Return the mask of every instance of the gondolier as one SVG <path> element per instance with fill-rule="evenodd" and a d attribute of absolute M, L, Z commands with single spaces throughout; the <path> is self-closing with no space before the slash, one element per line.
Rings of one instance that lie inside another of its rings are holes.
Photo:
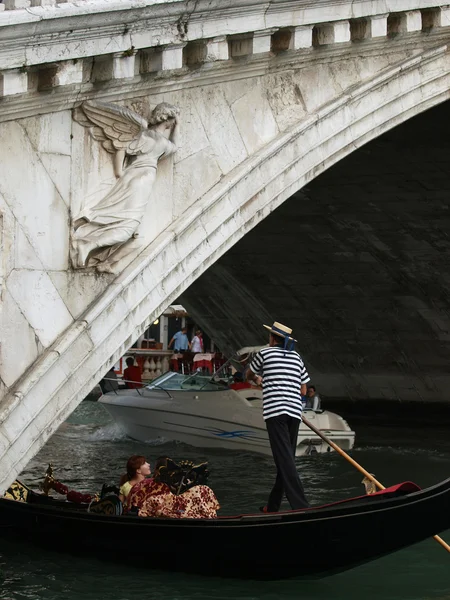
<path fill-rule="evenodd" d="M 293 349 L 295 341 L 291 336 L 292 330 L 281 323 L 276 322 L 271 326 L 263 325 L 270 332 L 269 347 L 262 348 L 254 357 L 247 372 L 247 379 L 263 386 L 263 415 L 268 433 L 273 457 L 277 470 L 277 476 L 266 507 L 261 510 L 273 513 L 279 511 L 284 492 L 293 510 L 310 506 L 305 497 L 303 486 L 295 465 L 295 452 L 302 413 L 302 401 L 301 396 L 306 394 L 307 389 L 306 385 L 310 380 L 302 359 Z"/>

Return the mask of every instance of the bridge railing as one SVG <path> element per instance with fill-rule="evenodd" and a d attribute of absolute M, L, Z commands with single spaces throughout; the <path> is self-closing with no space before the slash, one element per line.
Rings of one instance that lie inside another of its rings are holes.
<path fill-rule="evenodd" d="M 298 2 L 288 1 L 282 4 L 252 0 L 236 0 L 221 10 L 219 2 L 213 9 L 198 3 L 194 11 L 188 12 L 184 2 L 169 3 L 137 0 L 77 0 L 76 4 L 54 0 L 0 0 L 0 96 L 10 96 L 70 85 L 87 86 L 101 82 L 171 74 L 210 63 L 240 60 L 291 52 L 305 52 L 340 44 L 349 44 L 422 32 L 426 34 L 450 25 L 450 7 L 435 0 L 399 0 L 395 5 L 396 12 L 373 14 L 375 3 L 365 1 L 344 3 L 337 8 L 314 2 Z"/>

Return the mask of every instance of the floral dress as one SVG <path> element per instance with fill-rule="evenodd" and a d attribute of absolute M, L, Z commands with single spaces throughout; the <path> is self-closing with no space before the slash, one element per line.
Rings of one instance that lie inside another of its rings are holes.
<path fill-rule="evenodd" d="M 132 507 L 138 507 L 138 516 L 147 517 L 186 518 L 216 518 L 220 506 L 213 491 L 207 485 L 197 485 L 188 489 L 179 495 L 173 494 L 165 483 L 158 482 L 153 479 L 147 479 L 133 486 L 127 498 L 126 510 L 130 511 Z"/>

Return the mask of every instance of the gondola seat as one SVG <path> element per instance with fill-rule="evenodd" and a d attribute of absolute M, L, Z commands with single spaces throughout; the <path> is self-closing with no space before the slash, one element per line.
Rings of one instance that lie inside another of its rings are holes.
<path fill-rule="evenodd" d="M 121 516 L 123 513 L 123 505 L 120 499 L 115 494 L 111 494 L 98 501 L 92 501 L 88 508 L 88 512 L 93 513 L 98 515 L 115 516 Z"/>

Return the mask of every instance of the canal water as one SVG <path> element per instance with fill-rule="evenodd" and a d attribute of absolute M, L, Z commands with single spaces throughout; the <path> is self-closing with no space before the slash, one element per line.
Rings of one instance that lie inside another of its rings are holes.
<path fill-rule="evenodd" d="M 53 551 L 45 551 L 14 541 L 0 540 L 0 568 L 3 579 L 0 585 L 0 599 L 7 600 L 160 600 L 201 600 L 205 599 L 262 600 L 375 600 L 450 600 L 450 555 L 432 539 L 387 557 L 341 574 L 315 581 L 287 580 L 272 582 L 229 580 L 171 573 L 127 565 L 122 567 L 90 557 L 75 557 L 60 553 L 56 538 Z M 196 449 L 182 444 L 148 445 L 129 440 L 110 419 L 102 406 L 94 402 L 83 402 L 46 445 L 22 474 L 20 479 L 35 486 L 42 480 L 48 463 L 53 463 L 56 477 L 76 490 L 96 492 L 105 481 L 117 482 L 128 457 L 134 453 L 145 454 L 152 463 L 159 455 L 168 454 L 175 459 L 186 458 L 210 463 L 210 483 L 223 507 L 221 514 L 253 512 L 265 501 L 274 477 L 274 467 L 269 457 L 226 451 Z M 428 486 L 450 476 L 450 448 L 449 421 L 440 414 L 427 415 L 420 409 L 412 415 L 406 406 L 397 412 L 383 414 L 370 408 L 360 415 L 355 407 L 347 407 L 341 409 L 357 433 L 357 444 L 352 456 L 386 485 L 411 480 L 422 486 Z M 341 457 L 333 453 L 298 459 L 298 464 L 311 504 L 319 504 L 362 494 L 361 475 Z M 298 539 L 298 557 L 299 563 L 310 550 Z M 361 530 L 361 536 L 367 536 L 366 543 L 371 544 L 370 535 Z M 276 548 L 263 548 L 260 552 L 276 552 Z M 441 535 L 450 542 L 450 531 Z"/>

